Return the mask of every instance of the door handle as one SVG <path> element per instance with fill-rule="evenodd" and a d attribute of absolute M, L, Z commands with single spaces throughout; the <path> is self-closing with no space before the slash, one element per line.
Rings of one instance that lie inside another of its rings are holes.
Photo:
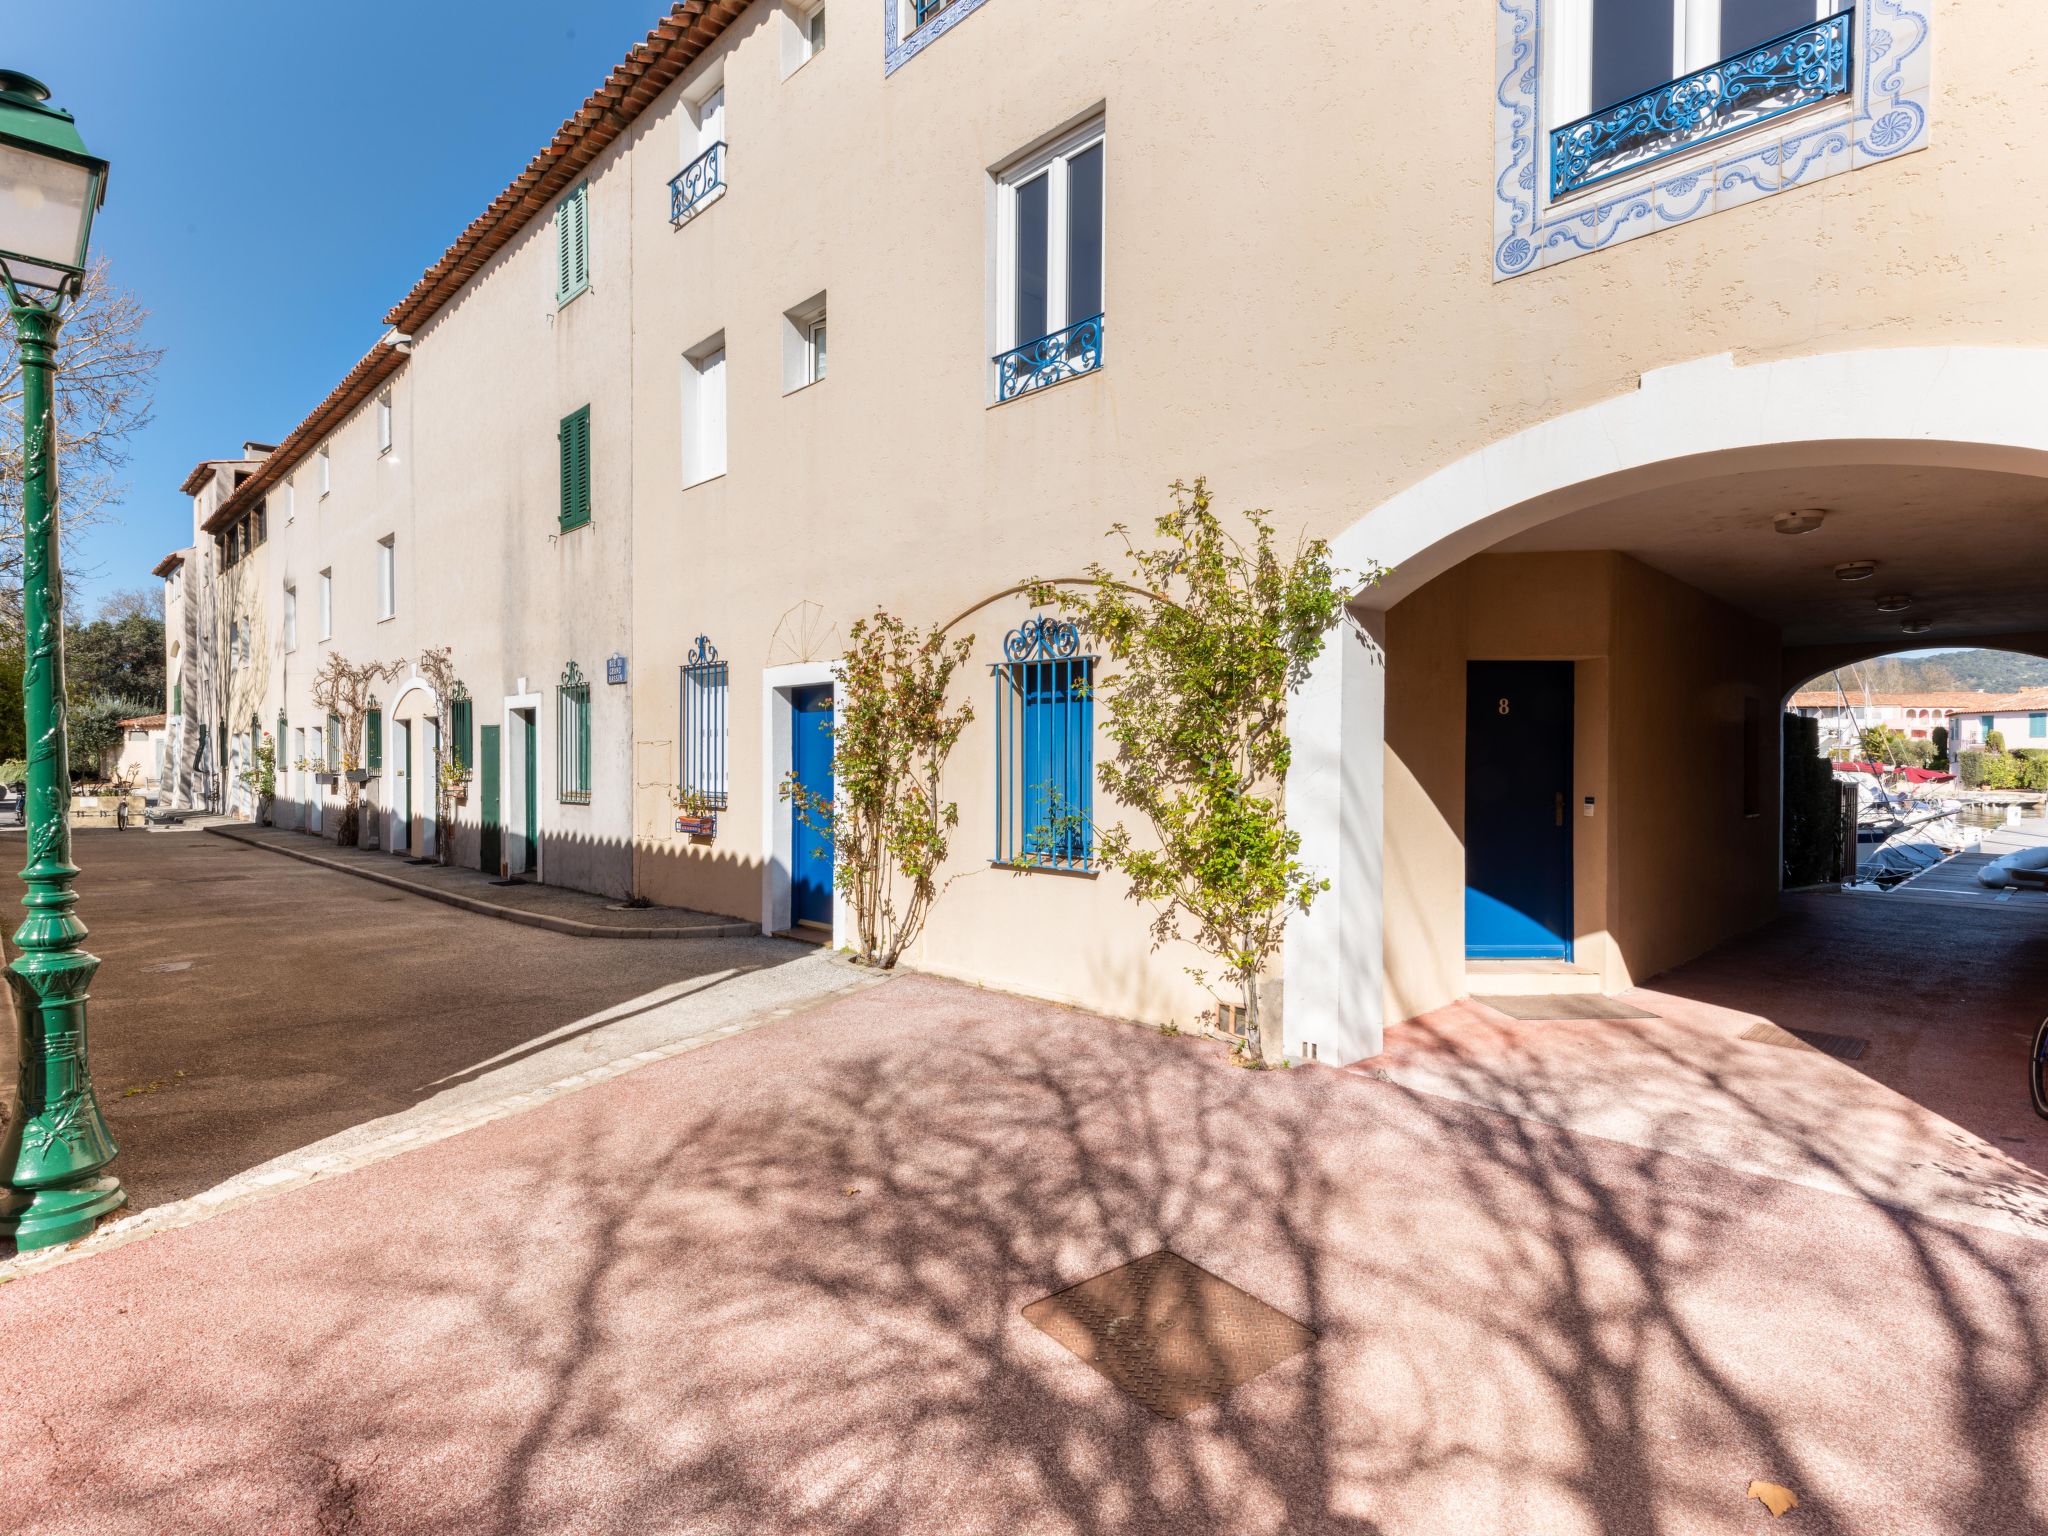
<path fill-rule="evenodd" d="M 1555 824 L 1559 827 L 1565 826 L 1565 793 L 1558 791 L 1555 798 Z"/>

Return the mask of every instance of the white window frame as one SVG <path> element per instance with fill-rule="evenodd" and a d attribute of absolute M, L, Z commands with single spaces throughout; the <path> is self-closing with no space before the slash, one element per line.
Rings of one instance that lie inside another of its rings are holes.
<path fill-rule="evenodd" d="M 1054 334 L 1092 316 L 1068 313 L 1068 276 L 1064 257 L 1067 243 L 1069 206 L 1067 168 L 1073 158 L 1106 140 L 1106 119 L 1099 116 L 1000 170 L 996 176 L 996 280 L 993 354 L 1001 354 L 1039 338 L 1016 335 L 1016 196 L 1019 188 L 1035 180 L 1042 172 L 1050 177 L 1048 207 L 1047 329 L 1043 334 Z M 1105 314 L 1109 286 L 1107 210 L 1105 206 L 1102 287 Z M 1109 187 L 1105 176 L 1104 195 L 1106 205 Z"/>
<path fill-rule="evenodd" d="M 288 527 L 295 521 L 295 484 L 293 480 L 287 479 L 283 485 L 285 516 L 285 522 Z"/>
<path fill-rule="evenodd" d="M 686 111 L 681 115 L 682 165 L 687 166 L 716 144 L 727 141 L 725 130 L 725 89 L 722 73 L 715 73 L 696 83 L 686 97 Z"/>
<path fill-rule="evenodd" d="M 282 612 L 282 625 L 285 651 L 289 653 L 297 649 L 297 597 L 295 585 L 286 582 L 283 589 Z"/>
<path fill-rule="evenodd" d="M 725 475 L 729 434 L 730 387 L 725 335 L 723 330 L 686 354 L 682 361 L 682 479 L 685 489 Z"/>
<path fill-rule="evenodd" d="M 317 451 L 318 479 L 318 494 L 323 499 L 330 494 L 332 488 L 331 449 L 329 445 L 324 445 Z"/>
<path fill-rule="evenodd" d="M 783 313 L 783 392 L 791 394 L 823 381 L 824 375 L 820 368 L 821 355 L 828 319 L 828 294 L 822 292 Z"/>
<path fill-rule="evenodd" d="M 384 390 L 376 399 L 376 416 L 378 451 L 380 456 L 389 453 L 393 445 L 393 415 L 391 393 Z"/>
<path fill-rule="evenodd" d="M 396 616 L 396 569 L 395 534 L 387 534 L 377 541 L 378 598 L 379 602 L 378 622 L 390 620 Z"/>
<path fill-rule="evenodd" d="M 783 0 L 781 7 L 781 75 L 785 80 L 825 50 L 825 44 L 820 39 L 824 26 L 826 6 L 822 3 L 808 3 L 804 0 Z"/>
<path fill-rule="evenodd" d="M 1550 25 L 1555 45 L 1547 50 L 1549 121 L 1541 125 L 1545 134 L 1613 103 L 1591 101 L 1593 0 L 1550 0 L 1552 11 Z M 1673 58 L 1667 82 L 1711 66 L 1727 56 L 1721 48 L 1722 0 L 1666 0 L 1673 13 Z M 1812 0 L 1814 22 L 1843 9 L 1848 0 Z M 1713 147 L 1725 154 L 1725 140 Z"/>
<path fill-rule="evenodd" d="M 321 641 L 331 640 L 333 634 L 332 571 L 329 567 L 318 572 L 319 624 Z"/>

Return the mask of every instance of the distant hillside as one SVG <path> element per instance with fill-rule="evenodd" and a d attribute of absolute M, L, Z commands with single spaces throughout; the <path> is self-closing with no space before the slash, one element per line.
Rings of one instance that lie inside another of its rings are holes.
<path fill-rule="evenodd" d="M 1859 676 L 1873 692 L 1887 693 L 1954 690 L 1970 690 L 2003 693 L 2048 686 L 2048 660 L 1994 650 L 1969 650 L 1916 658 L 1885 658 L 1843 671 L 1843 681 L 1854 688 Z"/>

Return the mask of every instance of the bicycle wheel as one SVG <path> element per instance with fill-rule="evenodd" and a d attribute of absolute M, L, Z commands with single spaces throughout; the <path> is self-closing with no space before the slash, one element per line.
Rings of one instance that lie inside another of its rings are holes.
<path fill-rule="evenodd" d="M 2044 1018 L 2033 1039 L 2029 1068 L 2029 1084 L 2034 1108 L 2037 1114 L 2048 1120 L 2048 1018 Z"/>

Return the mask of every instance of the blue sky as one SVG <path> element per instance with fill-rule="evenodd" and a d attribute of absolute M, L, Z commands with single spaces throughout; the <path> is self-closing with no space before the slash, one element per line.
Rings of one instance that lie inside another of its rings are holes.
<path fill-rule="evenodd" d="M 668 8 L 666 0 L 576 0 L 571 6 L 518 0 L 351 0 L 339 6 L 271 0 L 63 0 L 34 39 L 11 44 L 0 62 L 40 78 L 75 117 L 89 147 L 112 162 L 108 200 L 95 230 L 95 249 L 152 313 L 149 337 L 165 350 L 153 422 L 135 441 L 119 523 L 94 534 L 69 572 L 73 611 L 88 614 L 108 590 L 149 584 L 151 565 L 189 539 L 189 504 L 177 487 L 197 460 L 232 454 L 245 439 L 276 442 L 323 397 L 382 330 L 381 317 Z"/>

